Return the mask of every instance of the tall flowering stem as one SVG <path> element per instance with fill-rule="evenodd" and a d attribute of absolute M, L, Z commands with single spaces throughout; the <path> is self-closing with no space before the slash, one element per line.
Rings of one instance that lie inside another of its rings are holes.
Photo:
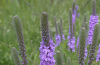
<path fill-rule="evenodd" d="M 48 18 L 48 14 L 45 12 L 43 12 L 41 16 L 41 24 L 42 38 L 42 42 L 39 43 L 41 44 L 39 49 L 41 53 L 40 52 L 40 57 L 39 55 L 41 62 L 40 60 L 40 65 L 54 65 L 55 64 L 55 60 L 53 56 L 54 56 L 55 52 L 55 44 L 54 44 L 52 39 L 50 39 L 49 32 Z"/>
<path fill-rule="evenodd" d="M 98 23 L 97 22 L 94 28 L 93 38 L 90 51 L 89 60 L 88 65 L 91 65 L 93 60 L 94 60 L 94 56 L 96 48 L 98 42 L 99 32 L 99 28 L 100 28 Z"/>
<path fill-rule="evenodd" d="M 84 61 L 85 51 L 86 37 L 86 29 L 84 28 L 82 28 L 80 33 L 79 40 L 79 65 L 84 65 Z"/>
<path fill-rule="evenodd" d="M 76 5 L 76 8 L 75 11 L 78 18 L 80 15 L 78 11 L 78 5 Z"/>
<path fill-rule="evenodd" d="M 76 18 L 76 14 L 75 5 L 76 1 L 73 2 L 72 11 L 72 22 L 75 23 Z"/>
<path fill-rule="evenodd" d="M 61 28 L 61 24 L 62 23 L 58 22 L 58 26 L 60 34 L 61 43 L 62 41 L 63 43 L 62 38 L 62 33 Z"/>
<path fill-rule="evenodd" d="M 62 21 L 62 17 L 60 18 L 61 30 L 61 35 L 62 33 L 61 38 L 62 36 L 61 41 L 62 39 L 65 40 L 65 35 L 64 37 L 63 30 Z"/>
<path fill-rule="evenodd" d="M 87 35 L 88 28 L 87 19 L 87 15 L 88 14 L 84 13 L 83 20 L 81 28 L 84 27 L 85 27 L 86 31 L 86 37 Z M 77 39 L 76 47 L 78 48 L 79 42 L 79 36 Z M 87 41 L 86 42 L 87 44 Z"/>
<path fill-rule="evenodd" d="M 58 30 L 57 26 L 56 17 L 54 16 L 55 27 L 56 31 L 55 40 L 56 38 L 56 46 L 58 46 L 60 44 L 61 40 L 61 38 L 59 34 L 58 35 Z"/>
<path fill-rule="evenodd" d="M 26 58 L 27 56 L 25 54 L 26 51 L 24 43 L 24 39 L 21 25 L 21 22 L 18 16 L 16 14 L 13 19 L 14 24 L 16 32 L 17 37 L 19 44 L 20 53 L 23 60 L 22 61 L 22 65 L 27 65 L 28 63 L 27 59 Z"/>
<path fill-rule="evenodd" d="M 69 49 L 74 52 L 75 52 L 75 44 L 74 46 L 75 42 L 75 38 L 73 34 L 73 29 L 72 16 L 72 10 L 70 8 L 69 13 L 69 35 L 67 39 L 69 39 L 68 43 Z"/>
<path fill-rule="evenodd" d="M 98 16 L 96 14 L 96 0 L 92 0 L 92 15 L 90 16 L 89 25 L 89 29 L 88 38 L 89 40 L 88 41 L 89 45 L 92 44 L 93 34 L 95 24 L 98 23 Z"/>
<path fill-rule="evenodd" d="M 12 54 L 14 61 L 15 65 L 21 65 L 20 62 L 17 50 L 14 46 L 12 49 Z"/>
<path fill-rule="evenodd" d="M 86 32 L 86 47 L 88 44 L 88 36 L 87 38 L 88 34 L 88 24 L 89 23 L 85 22 L 85 26 Z"/>

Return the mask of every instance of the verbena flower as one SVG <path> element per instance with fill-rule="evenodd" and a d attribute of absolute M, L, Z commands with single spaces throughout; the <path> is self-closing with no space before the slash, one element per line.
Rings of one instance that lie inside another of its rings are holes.
<path fill-rule="evenodd" d="M 61 40 L 63 43 L 62 39 L 65 40 L 65 37 L 63 33 L 63 29 L 62 22 L 62 18 L 61 16 L 60 21 L 59 27 L 60 31 Z"/>
<path fill-rule="evenodd" d="M 87 35 L 88 27 L 87 20 L 87 16 L 85 12 L 83 19 L 84 17 L 82 27 L 84 27 L 86 30 L 86 39 L 85 52 L 84 59 L 86 59 L 88 53 L 87 46 L 88 41 L 87 43 L 88 40 Z M 77 43 L 76 44 L 77 50 L 80 50 L 79 49 L 79 36 L 77 39 Z M 77 51 L 77 52 L 78 52 L 78 51 Z"/>
<path fill-rule="evenodd" d="M 61 40 L 61 38 L 59 34 L 58 35 L 58 30 L 56 21 L 56 17 L 54 16 L 55 27 L 56 31 L 55 40 L 56 38 L 56 47 L 60 44 Z"/>
<path fill-rule="evenodd" d="M 85 60 L 88 54 L 87 46 L 86 44 L 85 46 L 85 53 L 84 58 Z M 79 38 L 78 36 L 76 46 L 78 50 L 79 47 Z M 87 37 L 86 39 L 86 43 L 87 45 Z"/>
<path fill-rule="evenodd" d="M 75 5 L 75 1 L 73 2 L 72 11 L 72 22 L 75 23 L 76 17 L 76 10 Z"/>
<path fill-rule="evenodd" d="M 60 44 L 61 40 L 61 37 L 58 35 L 60 34 L 56 35 L 55 34 L 56 44 L 57 42 L 56 47 Z"/>
<path fill-rule="evenodd" d="M 51 44 L 47 46 L 45 45 L 43 39 L 42 42 L 39 43 L 41 44 L 39 49 L 41 53 L 40 52 L 40 57 L 39 55 L 41 62 L 40 60 L 40 65 L 54 65 L 55 64 L 55 60 L 54 57 L 53 57 L 55 53 L 54 54 L 55 50 L 55 43 L 54 45 L 52 38 L 51 40 L 50 38 L 48 43 Z"/>
<path fill-rule="evenodd" d="M 68 42 L 69 49 L 74 52 L 75 52 L 75 37 L 72 37 Z"/>
<path fill-rule="evenodd" d="M 88 41 L 89 45 L 92 44 L 93 34 L 95 24 L 98 23 L 98 17 L 100 17 L 96 15 L 96 2 L 95 1 L 97 0 L 92 0 L 92 15 L 90 16 L 89 25 L 89 30 L 88 37 Z"/>
<path fill-rule="evenodd" d="M 41 23 L 42 37 L 42 42 L 39 43 L 41 44 L 39 49 L 41 53 L 40 52 L 40 57 L 39 55 L 41 62 L 40 60 L 40 65 L 54 65 L 55 64 L 55 60 L 53 56 L 54 56 L 55 52 L 55 44 L 54 44 L 52 39 L 50 39 L 49 32 L 48 18 L 48 16 L 46 12 L 43 12 L 41 16 Z"/>
<path fill-rule="evenodd" d="M 89 29 L 88 40 L 89 38 L 88 43 L 91 44 L 92 44 L 93 33 L 95 24 L 98 22 L 98 16 L 91 15 L 90 17 L 89 24 Z"/>
<path fill-rule="evenodd" d="M 75 52 L 75 44 L 74 46 L 75 42 L 75 38 L 73 33 L 73 29 L 72 16 L 72 10 L 70 8 L 69 13 L 69 36 L 66 38 L 69 39 L 68 44 L 70 50 L 74 52 Z"/>
<path fill-rule="evenodd" d="M 93 60 L 94 60 L 94 56 L 96 48 L 98 42 L 99 34 L 99 28 L 100 28 L 98 23 L 97 22 L 94 28 L 94 30 L 93 37 L 91 47 L 89 58 L 88 65 L 91 65 Z"/>
<path fill-rule="evenodd" d="M 73 2 L 72 11 L 70 8 L 69 13 L 69 35 L 67 39 L 69 39 L 68 44 L 70 50 L 74 52 L 75 52 L 75 39 L 74 35 L 75 29 L 74 31 L 73 24 L 75 23 L 76 15 L 75 5 L 75 1 Z"/>
<path fill-rule="evenodd" d="M 100 61 L 100 43 L 99 46 L 98 45 L 99 49 L 97 52 L 96 62 L 99 61 Z"/>
<path fill-rule="evenodd" d="M 21 56 L 23 60 L 20 61 L 22 61 L 22 65 L 27 65 L 28 63 L 27 58 L 26 60 L 27 55 L 25 55 L 26 49 L 25 50 L 24 39 L 21 25 L 21 22 L 18 16 L 16 16 L 18 15 L 14 16 L 13 20 L 15 28 L 18 41 L 19 45 L 20 50 L 19 48 Z"/>
<path fill-rule="evenodd" d="M 76 16 L 79 17 L 80 15 L 78 11 L 78 5 L 76 5 L 76 10 L 75 8 L 76 14 Z"/>
<path fill-rule="evenodd" d="M 76 14 L 72 14 L 72 20 L 74 24 L 76 19 Z"/>
<path fill-rule="evenodd" d="M 65 37 L 63 33 L 62 35 L 62 39 L 65 40 Z"/>
<path fill-rule="evenodd" d="M 76 10 L 78 10 L 78 5 L 76 5 Z"/>
<path fill-rule="evenodd" d="M 79 37 L 79 65 L 84 65 L 84 60 L 85 54 L 85 50 L 86 38 L 86 29 L 83 27 L 81 30 Z"/>

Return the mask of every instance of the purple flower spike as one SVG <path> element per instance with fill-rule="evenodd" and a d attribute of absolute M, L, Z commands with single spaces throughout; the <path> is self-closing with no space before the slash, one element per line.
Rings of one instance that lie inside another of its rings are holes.
<path fill-rule="evenodd" d="M 95 16 L 91 15 L 90 17 L 89 24 L 89 28 L 88 41 L 89 45 L 92 44 L 93 33 L 95 24 L 98 23 L 98 16 L 97 15 Z"/>
<path fill-rule="evenodd" d="M 64 37 L 63 31 L 62 20 L 62 16 L 60 19 L 60 30 L 61 28 L 60 32 L 61 40 L 63 43 L 62 39 L 65 40 L 65 35 Z"/>
<path fill-rule="evenodd" d="M 97 52 L 96 62 L 99 61 L 100 61 L 100 43 L 99 46 L 99 50 Z"/>
<path fill-rule="evenodd" d="M 77 13 L 77 17 L 81 16 L 80 15 L 80 13 Z"/>
<path fill-rule="evenodd" d="M 100 28 L 98 23 L 97 22 L 94 28 L 93 38 L 92 42 L 91 47 L 89 58 L 88 65 L 91 65 L 94 59 L 95 52 L 98 41 L 99 35 L 99 30 Z"/>
<path fill-rule="evenodd" d="M 60 44 L 61 40 L 61 37 L 58 35 L 60 34 L 56 35 L 55 34 L 56 44 L 57 42 L 56 47 Z"/>
<path fill-rule="evenodd" d="M 76 10 L 78 10 L 78 5 L 76 5 Z"/>
<path fill-rule="evenodd" d="M 77 14 L 72 14 L 72 22 L 75 23 L 76 15 Z"/>
<path fill-rule="evenodd" d="M 60 44 L 61 40 L 61 38 L 59 34 L 58 35 L 58 30 L 56 21 L 56 17 L 54 16 L 55 27 L 56 31 L 55 40 L 56 38 L 56 47 Z"/>
<path fill-rule="evenodd" d="M 22 61 L 22 65 L 27 65 L 28 63 L 27 59 L 25 58 L 27 57 L 25 53 L 26 53 L 24 42 L 24 38 L 22 29 L 21 22 L 18 16 L 16 14 L 13 19 L 14 24 L 16 32 L 17 38 L 18 40 L 20 53 L 23 60 Z"/>
<path fill-rule="evenodd" d="M 65 40 L 65 37 L 63 33 L 62 35 L 62 39 Z"/>
<path fill-rule="evenodd" d="M 92 15 L 90 16 L 89 25 L 89 29 L 88 38 L 89 40 L 88 41 L 89 45 L 92 44 L 93 33 L 95 24 L 98 23 L 98 17 L 100 17 L 96 15 L 96 0 L 92 0 Z"/>
<path fill-rule="evenodd" d="M 55 60 L 53 56 L 54 56 L 55 52 L 55 44 L 54 44 L 52 39 L 50 39 L 49 32 L 48 18 L 48 16 L 46 12 L 43 12 L 41 16 L 41 23 L 42 37 L 42 42 L 39 43 L 41 44 L 39 49 L 41 53 L 40 52 L 40 57 L 39 55 L 41 62 L 40 60 L 40 65 L 55 65 Z"/>
<path fill-rule="evenodd" d="M 75 42 L 75 38 L 73 32 L 73 28 L 72 15 L 72 10 L 70 8 L 69 13 L 69 35 L 67 39 L 69 39 L 68 44 L 70 50 L 74 52 L 75 52 L 75 45 L 74 47 Z"/>
<path fill-rule="evenodd" d="M 71 40 L 68 41 L 69 50 L 70 48 L 74 53 L 75 51 L 75 39 L 74 35 L 71 39 Z"/>

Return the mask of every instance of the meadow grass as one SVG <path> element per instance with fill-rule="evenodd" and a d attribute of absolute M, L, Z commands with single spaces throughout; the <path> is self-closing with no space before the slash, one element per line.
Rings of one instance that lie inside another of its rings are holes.
<path fill-rule="evenodd" d="M 54 21 L 53 16 L 55 16 L 57 17 L 57 21 L 59 21 L 61 16 L 62 16 L 63 20 L 63 32 L 65 36 L 66 40 L 62 43 L 60 44 L 62 55 L 63 53 L 63 57 L 64 65 L 66 65 L 65 64 L 67 57 L 70 57 L 72 62 L 72 65 L 78 65 L 78 57 L 77 52 L 71 54 L 68 50 L 68 46 L 67 45 L 68 41 L 66 41 L 69 33 L 69 19 L 68 14 L 69 8 L 73 8 L 72 7 L 73 0 L 52 0 L 54 1 L 50 3 L 50 0 L 12 0 L 0 0 L 0 65 L 14 65 L 14 62 L 12 58 L 11 51 L 12 47 L 15 47 L 19 52 L 19 48 L 16 35 L 14 28 L 14 25 L 12 21 L 14 15 L 18 15 L 21 20 L 21 22 L 23 30 L 24 37 L 26 49 L 27 58 L 28 62 L 28 65 L 39 65 L 40 61 L 39 54 L 40 53 L 39 50 L 41 39 L 41 28 L 40 24 L 41 14 L 43 12 L 47 12 L 49 17 L 49 25 L 51 29 L 53 36 L 55 36 L 55 34 Z M 88 0 L 76 0 L 76 4 L 80 7 L 79 8 L 80 17 L 76 19 L 76 30 L 75 35 L 76 39 L 78 37 L 82 22 L 83 22 L 83 14 L 86 13 L 87 13 L 87 21 L 89 24 L 89 19 L 92 12 L 92 7 L 91 2 L 88 3 L 86 7 L 84 7 L 84 6 L 87 1 Z M 100 0 L 97 0 L 96 3 L 96 7 L 97 15 L 100 16 L 100 8 L 99 10 L 100 3 L 99 5 Z M 94 65 L 98 64 L 97 63 L 94 59 L 93 64 Z M 85 65 L 87 65 L 88 57 L 85 61 Z M 99 41 L 100 43 L 100 40 Z M 57 48 L 56 49 L 57 51 Z M 20 58 L 21 60 L 21 57 Z"/>

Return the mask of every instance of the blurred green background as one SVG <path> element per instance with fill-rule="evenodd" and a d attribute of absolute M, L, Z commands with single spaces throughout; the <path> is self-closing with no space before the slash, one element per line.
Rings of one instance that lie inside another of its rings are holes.
<path fill-rule="evenodd" d="M 11 55 L 11 51 L 12 47 L 16 47 L 16 48 L 19 52 L 19 48 L 15 32 L 13 22 L 13 16 L 18 15 L 21 20 L 21 22 L 23 30 L 24 38 L 26 49 L 27 58 L 28 62 L 28 65 L 39 65 L 40 61 L 39 56 L 39 50 L 41 39 L 41 28 L 40 24 L 41 14 L 43 12 L 47 12 L 49 17 L 49 25 L 52 31 L 54 37 L 55 33 L 54 22 L 53 16 L 55 16 L 57 17 L 57 21 L 59 21 L 61 16 L 62 16 L 63 20 L 63 31 L 66 39 L 67 41 L 67 38 L 69 30 L 68 22 L 69 20 L 68 14 L 69 8 L 73 8 L 72 7 L 73 0 L 52 0 L 52 3 L 51 0 L 0 0 L 0 65 L 14 65 L 14 62 Z M 91 3 L 92 0 L 85 6 L 85 5 L 88 0 L 76 0 L 76 5 L 80 6 L 79 7 L 79 9 L 80 17 L 76 19 L 76 28 L 75 37 L 78 37 L 80 28 L 83 21 L 83 14 L 86 13 L 87 13 L 87 21 L 89 24 L 89 19 L 92 12 Z M 61 44 L 62 52 L 63 54 L 64 52 L 65 57 L 70 57 L 70 53 L 68 52 L 68 48 L 66 48 L 67 43 L 65 40 L 64 43 Z M 78 65 L 78 59 L 77 52 L 75 52 L 71 57 L 72 61 L 72 65 Z M 96 7 L 97 15 L 99 15 L 100 17 L 100 0 L 96 0 Z M 93 65 L 96 65 L 97 61 L 96 63 L 94 59 Z M 66 58 L 62 60 L 64 60 L 64 64 L 66 62 Z M 85 65 L 87 63 L 88 59 L 85 61 Z M 19 55 L 20 57 L 20 54 Z M 21 57 L 20 58 L 21 60 Z"/>

